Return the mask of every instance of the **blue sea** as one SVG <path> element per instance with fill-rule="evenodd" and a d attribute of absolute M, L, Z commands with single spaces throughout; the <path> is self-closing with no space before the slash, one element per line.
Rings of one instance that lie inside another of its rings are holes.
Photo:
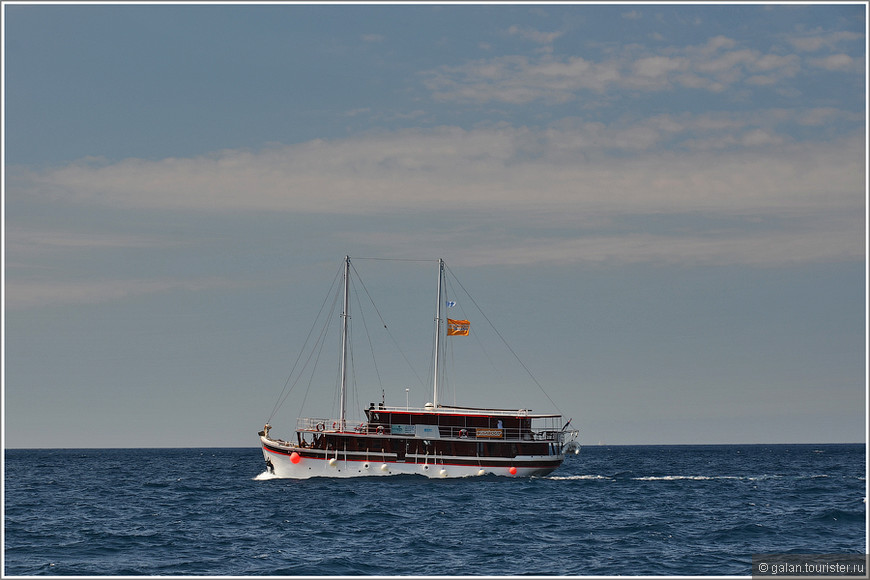
<path fill-rule="evenodd" d="M 518 479 L 489 476 L 463 479 L 431 480 L 416 476 L 350 479 L 276 480 L 263 477 L 263 459 L 259 449 L 181 449 L 6 450 L 5 470 L 5 575 L 623 575 L 750 575 L 753 553 L 867 553 L 866 459 L 864 445 L 724 445 L 720 446 L 593 446 L 570 456 L 559 470 L 544 478 Z"/>

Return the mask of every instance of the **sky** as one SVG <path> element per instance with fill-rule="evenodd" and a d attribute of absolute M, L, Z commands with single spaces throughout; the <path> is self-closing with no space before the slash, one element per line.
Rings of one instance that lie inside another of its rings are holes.
<path fill-rule="evenodd" d="M 335 416 L 336 335 L 328 334 L 319 365 L 327 375 L 296 382 L 285 404 L 270 416 L 346 254 L 378 311 L 354 316 L 353 414 L 370 401 L 421 406 L 432 398 L 425 380 L 432 346 L 436 264 L 362 259 L 446 260 L 457 313 L 471 319 L 471 336 L 450 338 L 451 389 L 442 402 L 560 412 L 580 431 L 580 444 L 864 443 L 867 432 L 867 325 L 866 6 L 862 3 L 748 5 L 744 4 L 268 5 L 43 4 L 6 2 L 4 6 L 3 427 L 4 447 L 254 447 L 266 419 L 276 435 L 291 435 L 297 415 Z M 362 376 L 380 316 L 404 354 L 386 354 L 374 380 Z M 473 354 L 487 336 L 501 336 L 532 376 L 486 344 L 483 355 Z"/>

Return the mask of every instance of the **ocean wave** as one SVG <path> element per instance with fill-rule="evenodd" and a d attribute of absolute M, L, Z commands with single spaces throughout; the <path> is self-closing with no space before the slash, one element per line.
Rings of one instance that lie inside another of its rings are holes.
<path fill-rule="evenodd" d="M 600 475 L 573 475 L 569 476 L 549 476 L 545 479 L 556 480 L 613 480 L 614 478 L 606 476 Z"/>
<path fill-rule="evenodd" d="M 815 521 L 830 522 L 838 521 L 849 522 L 863 522 L 865 518 L 865 512 L 863 509 L 859 510 L 846 510 L 834 508 L 830 508 L 821 511 L 815 514 L 812 519 Z"/>
<path fill-rule="evenodd" d="M 320 478 L 299 483 L 275 478 L 265 470 L 260 449 L 92 451 L 83 460 L 76 451 L 6 450 L 5 573 L 12 575 L 260 576 L 265 575 L 442 575 L 459 572 L 476 575 L 685 576 L 749 575 L 754 548 L 776 553 L 810 545 L 821 553 L 856 553 L 865 549 L 864 446 L 825 447 L 826 454 L 811 454 L 809 448 L 681 447 L 639 447 L 590 450 L 543 478 L 474 477 L 463 480 L 434 481 L 416 475 L 348 480 Z M 136 461 L 116 460 L 134 452 Z M 33 464 L 54 462 L 37 472 Z"/>
<path fill-rule="evenodd" d="M 727 475 L 671 475 L 649 476 L 629 476 L 625 473 L 620 473 L 612 476 L 591 474 L 582 475 L 560 476 L 549 476 L 545 479 L 556 480 L 603 480 L 614 481 L 619 480 L 642 481 L 715 481 L 724 480 L 747 481 L 754 481 L 783 477 L 779 475 L 741 476 Z M 811 477 L 829 477 L 825 475 Z"/>

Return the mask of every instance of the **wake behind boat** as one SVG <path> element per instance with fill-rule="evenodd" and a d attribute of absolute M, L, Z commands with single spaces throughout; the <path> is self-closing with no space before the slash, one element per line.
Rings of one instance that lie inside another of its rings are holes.
<path fill-rule="evenodd" d="M 433 354 L 432 401 L 422 407 L 398 406 L 371 403 L 364 411 L 365 420 L 348 420 L 346 412 L 348 393 L 350 293 L 351 259 L 346 257 L 344 263 L 339 402 L 338 418 L 300 417 L 297 421 L 294 440 L 286 441 L 272 436 L 269 421 L 259 435 L 267 470 L 275 476 L 285 478 L 383 476 L 401 474 L 415 474 L 442 478 L 492 474 L 507 476 L 540 476 L 548 474 L 560 466 L 567 450 L 575 450 L 578 431 L 568 429 L 570 421 L 564 424 L 560 413 L 535 413 L 528 409 L 477 408 L 443 405 L 438 401 L 444 344 L 448 337 L 467 336 L 470 331 L 470 321 L 442 317 L 442 305 L 449 307 L 455 303 L 445 298 L 445 262 L 439 259 Z M 285 397 L 283 392 L 273 414 Z"/>

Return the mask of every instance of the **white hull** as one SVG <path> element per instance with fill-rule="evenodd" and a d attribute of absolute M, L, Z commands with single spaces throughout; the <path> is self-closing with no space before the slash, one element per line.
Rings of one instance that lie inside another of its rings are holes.
<path fill-rule="evenodd" d="M 557 466 L 552 466 L 553 460 L 563 460 L 565 456 L 518 456 L 512 460 L 504 459 L 502 465 L 454 465 L 449 457 L 433 459 L 407 457 L 406 461 L 384 460 L 380 458 L 374 458 L 370 460 L 348 459 L 340 451 L 337 456 L 333 453 L 327 458 L 301 457 L 294 464 L 290 454 L 272 452 L 263 446 L 263 453 L 268 469 L 276 478 L 303 479 L 315 477 L 345 478 L 358 477 L 400 475 L 420 475 L 431 478 L 454 478 L 493 475 L 512 477 L 544 476 L 553 471 Z M 515 466 L 511 463 L 525 463 L 537 461 L 546 461 L 552 465 L 533 466 Z M 288 452 L 292 452 L 292 448 L 288 448 Z"/>

